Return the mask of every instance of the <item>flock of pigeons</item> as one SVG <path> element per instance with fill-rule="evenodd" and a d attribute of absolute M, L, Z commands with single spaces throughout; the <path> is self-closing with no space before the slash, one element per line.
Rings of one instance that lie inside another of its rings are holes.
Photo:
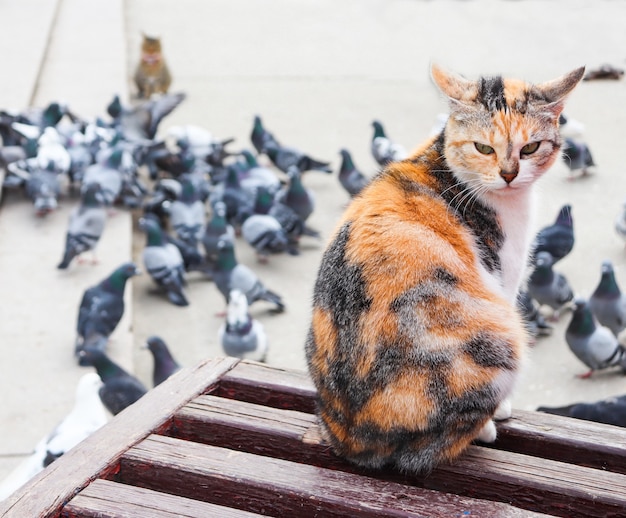
<path fill-rule="evenodd" d="M 81 198 L 70 214 L 59 269 L 71 268 L 72 262 L 97 261 L 96 248 L 111 213 L 119 206 L 142 211 L 138 226 L 147 238 L 142 252 L 143 266 L 169 302 L 180 307 L 190 304 L 185 292 L 187 271 L 198 271 L 212 280 L 225 299 L 227 309 L 217 335 L 226 354 L 264 361 L 269 343 L 262 324 L 249 314 L 249 305 L 261 300 L 272 304 L 276 313 L 286 309 L 281 296 L 264 285 L 251 268 L 237 261 L 235 253 L 236 236 L 241 236 L 256 252 L 259 261 L 268 261 L 272 254 L 285 253 L 298 256 L 301 236 L 319 237 L 319 233 L 306 224 L 316 205 L 313 193 L 303 185 L 302 176 L 308 171 L 333 172 L 328 162 L 317 160 L 295 148 L 283 145 L 255 116 L 250 137 L 253 148 L 234 152 L 226 148 L 234 139 L 217 140 L 205 129 L 195 126 L 172 126 L 163 139 L 156 139 L 159 123 L 185 99 L 185 94 L 162 94 L 126 107 L 116 95 L 106 109 L 108 116 L 89 121 L 80 118 L 59 102 L 18 113 L 0 112 L 0 166 L 5 169 L 4 189 L 22 189 L 32 202 L 35 215 L 44 218 L 56 209 L 58 198 L 66 191 Z M 107 356 L 107 341 L 124 315 L 124 294 L 127 281 L 142 272 L 137 264 L 129 262 L 120 265 L 97 284 L 86 289 L 79 303 L 74 353 L 80 366 L 92 366 L 96 371 L 84 375 L 77 385 L 74 409 L 0 485 L 0 500 L 106 422 L 109 414 L 115 415 L 142 397 L 149 388 Z M 181 368 L 162 338 L 153 335 L 146 343 L 154 358 L 153 383 L 154 387 Z M 350 196 L 357 195 L 369 179 L 356 169 L 348 150 L 342 150 L 342 163 L 337 179 Z M 384 137 L 382 126 L 377 121 L 371 150 L 380 164 L 399 158 L 404 151 Z M 151 183 L 142 179 L 141 169 L 150 177 Z M 256 159 L 264 154 L 266 167 Z"/>
<path fill-rule="evenodd" d="M 36 215 L 44 217 L 56 208 L 58 195 L 65 189 L 80 195 L 80 202 L 69 217 L 64 253 L 57 267 L 63 270 L 90 254 L 95 262 L 95 250 L 114 205 L 143 211 L 138 225 L 147 238 L 142 252 L 143 266 L 170 303 L 181 307 L 190 304 L 185 291 L 187 272 L 198 271 L 213 281 L 223 296 L 228 309 L 218 333 L 221 345 L 227 355 L 264 360 L 269 343 L 261 323 L 249 315 L 249 305 L 259 301 L 269 302 L 277 313 L 286 309 L 281 296 L 264 285 L 252 269 L 236 260 L 235 245 L 237 235 L 255 249 L 259 261 L 267 261 L 275 253 L 298 255 L 301 236 L 320 237 L 306 222 L 316 206 L 314 195 L 301 181 L 307 171 L 333 172 L 329 164 L 283 144 L 255 116 L 250 138 L 254 150 L 229 151 L 233 139 L 219 140 L 203 128 L 189 125 L 171 127 L 163 139 L 155 138 L 160 122 L 185 99 L 184 93 L 158 95 L 126 107 L 116 95 L 107 108 L 108 119 L 83 120 L 59 103 L 15 114 L 0 111 L 0 164 L 7 172 L 3 188 L 23 189 L 32 202 Z M 141 273 L 137 265 L 130 261 L 119 266 L 98 284 L 85 290 L 79 305 L 75 354 L 79 364 L 96 368 L 82 377 L 78 385 L 74 409 L 59 426 L 36 446 L 35 453 L 0 485 L 0 500 L 107 421 L 107 411 L 115 415 L 144 395 L 148 390 L 141 382 L 110 359 L 106 352 L 107 341 L 124 314 L 124 292 L 127 280 Z M 626 352 L 616 336 L 626 327 L 626 299 L 619 291 L 610 262 L 603 265 L 602 280 L 589 301 L 577 300 L 565 339 L 575 355 L 592 370 L 619 365 L 626 371 Z M 536 238 L 532 272 L 518 302 L 533 336 L 542 336 L 552 329 L 538 308 L 549 305 L 556 316 L 574 297 L 565 276 L 554 271 L 552 266 L 570 252 L 574 243 L 571 206 L 564 206 L 555 224 L 540 231 Z M 381 122 L 374 121 L 370 152 L 380 166 L 407 157 L 406 150 L 386 136 Z M 159 336 L 152 336 L 146 343 L 154 358 L 153 382 L 155 386 L 181 368 Z M 357 169 L 348 150 L 342 149 L 338 181 L 349 195 L 356 196 L 370 178 Z M 582 141 L 567 137 L 564 158 L 572 171 L 587 175 L 587 168 L 594 165 L 589 151 Z M 572 409 L 541 409 L 581 417 Z M 149 189 L 139 172 L 145 169 L 154 186 Z M 267 167 L 257 160 L 262 155 L 266 157 Z"/>

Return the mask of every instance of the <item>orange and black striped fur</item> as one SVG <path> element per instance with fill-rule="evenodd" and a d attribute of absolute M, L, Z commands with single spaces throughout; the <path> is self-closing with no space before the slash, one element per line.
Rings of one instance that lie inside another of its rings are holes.
<path fill-rule="evenodd" d="M 149 98 L 154 94 L 163 94 L 168 92 L 172 79 L 169 69 L 163 55 L 161 41 L 159 37 L 152 37 L 142 34 L 141 57 L 135 71 L 134 79 L 137 89 L 139 98 Z"/>
<path fill-rule="evenodd" d="M 325 436 L 337 454 L 366 467 L 393 465 L 407 472 L 428 473 L 437 465 L 459 456 L 473 440 L 493 441 L 497 432 L 492 419 L 509 418 L 511 393 L 523 360 L 527 338 L 524 326 L 514 306 L 531 242 L 533 183 L 553 164 L 562 145 L 557 122 L 565 99 L 583 76 L 583 67 L 551 82 L 535 85 L 499 77 L 470 81 L 432 66 L 432 79 L 449 100 L 450 115 L 445 129 L 406 160 L 390 164 L 352 201 L 323 257 L 314 289 L 312 323 L 305 346 L 310 373 L 318 391 L 318 416 Z"/>

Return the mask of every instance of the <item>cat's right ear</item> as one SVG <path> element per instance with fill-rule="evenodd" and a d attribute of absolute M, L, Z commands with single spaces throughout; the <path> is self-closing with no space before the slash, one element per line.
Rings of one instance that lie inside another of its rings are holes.
<path fill-rule="evenodd" d="M 478 86 L 476 82 L 467 79 L 459 75 L 446 71 L 434 63 L 431 66 L 431 76 L 434 82 L 442 93 L 446 95 L 450 100 L 460 102 L 464 104 L 469 104 L 474 102 L 478 93 Z"/>

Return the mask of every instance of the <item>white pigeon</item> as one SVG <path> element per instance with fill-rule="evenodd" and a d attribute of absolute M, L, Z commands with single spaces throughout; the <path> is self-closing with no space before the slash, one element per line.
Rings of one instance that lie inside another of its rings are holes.
<path fill-rule="evenodd" d="M 75 404 L 71 411 L 52 432 L 42 439 L 36 446 L 34 452 L 14 469 L 0 484 L 0 501 L 5 499 L 48 465 L 87 437 L 106 423 L 109 418 L 105 408 L 100 399 L 99 391 L 103 384 L 97 373 L 89 372 L 80 378 L 76 390 Z"/>
<path fill-rule="evenodd" d="M 55 128 L 51 127 L 46 127 L 38 140 L 38 149 L 36 157 L 40 169 L 53 171 L 59 174 L 68 174 L 71 164 L 71 157 L 64 144 L 63 138 Z"/>
<path fill-rule="evenodd" d="M 374 128 L 374 133 L 370 145 L 372 155 L 378 164 L 384 167 L 390 162 L 403 160 L 409 156 L 405 148 L 400 144 L 392 140 L 387 136 L 381 123 L 375 120 L 372 124 Z"/>
<path fill-rule="evenodd" d="M 218 338 L 226 354 L 230 356 L 258 361 L 264 361 L 267 353 L 268 341 L 263 325 L 257 320 L 252 318 L 248 310 L 248 302 L 246 296 L 242 291 L 236 289 L 230 291 L 226 319 L 218 330 Z"/>

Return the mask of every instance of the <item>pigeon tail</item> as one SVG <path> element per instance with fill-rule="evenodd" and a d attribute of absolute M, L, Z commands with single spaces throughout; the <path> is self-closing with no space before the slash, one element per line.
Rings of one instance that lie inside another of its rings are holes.
<path fill-rule="evenodd" d="M 261 298 L 266 301 L 276 304 L 276 308 L 272 311 L 276 313 L 281 313 L 285 311 L 285 306 L 280 295 L 270 290 L 266 290 L 263 294 Z"/>
<path fill-rule="evenodd" d="M 185 296 L 182 292 L 168 291 L 167 294 L 168 299 L 174 304 L 181 307 L 189 306 L 189 302 Z"/>
<path fill-rule="evenodd" d="M 64 255 L 61 262 L 57 265 L 58 270 L 59 269 L 67 269 L 72 260 L 74 259 L 75 255 L 71 251 L 67 251 Z"/>
<path fill-rule="evenodd" d="M 554 415 L 557 415 L 569 417 L 572 409 L 574 405 L 568 405 L 561 407 L 544 407 L 542 406 L 537 408 L 537 412 L 542 412 Z"/>

